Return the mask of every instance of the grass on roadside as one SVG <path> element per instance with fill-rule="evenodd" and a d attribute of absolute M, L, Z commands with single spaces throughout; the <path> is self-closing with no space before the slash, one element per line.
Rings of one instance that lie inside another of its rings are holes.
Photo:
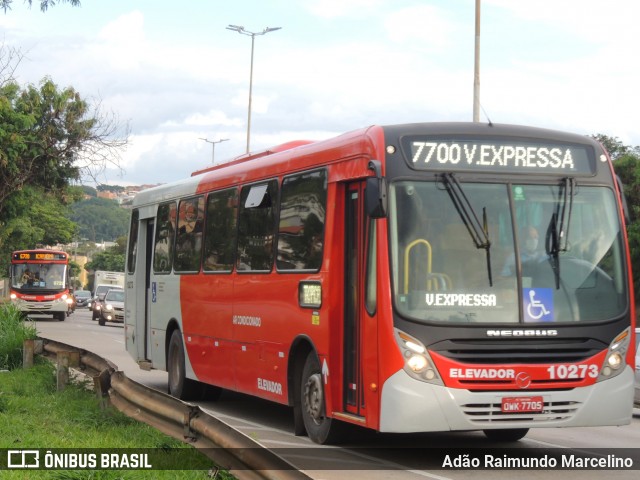
<path fill-rule="evenodd" d="M 0 370 L 11 370 L 22 365 L 22 349 L 24 340 L 37 338 L 37 331 L 32 322 L 27 322 L 23 313 L 19 311 L 17 307 L 10 303 L 0 304 Z"/>
<path fill-rule="evenodd" d="M 91 480 L 204 479 L 211 478 L 210 473 L 213 463 L 196 449 L 166 435 L 147 425 L 130 418 L 113 408 L 101 409 L 99 400 L 87 387 L 87 382 L 73 381 L 61 392 L 57 391 L 54 365 L 40 357 L 36 357 L 34 368 L 22 369 L 22 341 L 27 338 L 35 338 L 36 330 L 29 323 L 25 323 L 21 314 L 12 305 L 0 305 L 0 453 L 5 449 L 27 450 L 32 449 L 65 449 L 70 453 L 89 452 L 96 449 L 130 449 L 131 453 L 155 452 L 153 465 L 163 464 L 170 468 L 177 466 L 190 470 L 101 470 L 99 465 L 95 470 L 0 470 L 0 478 L 11 480 L 49 479 L 58 480 Z M 227 480 L 234 479 L 225 472 L 220 472 L 217 478 Z M 3 457 L 0 461 L 0 467 L 6 464 Z"/>
<path fill-rule="evenodd" d="M 0 373 L 0 449 L 66 449 L 70 452 L 85 449 L 129 449 L 133 452 L 140 452 L 146 449 L 164 449 L 169 456 L 176 455 L 181 465 L 197 469 L 185 471 L 165 470 L 115 470 L 31 471 L 9 470 L 0 472 L 3 479 L 94 479 L 98 480 L 125 479 L 206 479 L 212 462 L 193 448 L 182 443 L 128 417 L 113 408 L 102 410 L 96 397 L 81 383 L 70 384 L 62 393 L 56 390 L 54 366 L 44 360 L 39 360 L 33 368 L 26 370 L 19 369 Z M 175 449 L 180 449 L 179 456 Z"/>

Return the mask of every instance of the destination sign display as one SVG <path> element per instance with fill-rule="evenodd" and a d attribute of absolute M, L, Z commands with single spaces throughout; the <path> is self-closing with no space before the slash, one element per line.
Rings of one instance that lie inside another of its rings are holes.
<path fill-rule="evenodd" d="M 429 137 L 419 138 L 413 137 L 403 139 L 403 148 L 406 157 L 413 168 L 423 170 L 441 170 L 452 171 L 459 170 L 490 171 L 510 173 L 542 173 L 595 174 L 595 158 L 593 149 L 585 145 L 529 141 L 507 138 L 498 139 L 494 138 L 445 138 Z"/>
<path fill-rule="evenodd" d="M 14 261 L 18 260 L 31 261 L 52 261 L 54 260 L 63 261 L 67 259 L 67 254 L 63 253 L 37 252 L 19 252 L 15 253 L 13 257 Z"/>

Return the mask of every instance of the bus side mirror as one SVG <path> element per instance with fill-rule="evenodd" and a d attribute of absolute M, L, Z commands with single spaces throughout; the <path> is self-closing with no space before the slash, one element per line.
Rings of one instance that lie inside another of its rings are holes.
<path fill-rule="evenodd" d="M 386 217 L 387 211 L 387 188 L 386 179 L 382 177 L 381 173 L 380 162 L 376 160 L 371 160 L 369 163 L 369 169 L 374 171 L 376 175 L 375 177 L 368 177 L 366 181 L 365 192 L 365 209 L 370 218 L 382 218 Z"/>

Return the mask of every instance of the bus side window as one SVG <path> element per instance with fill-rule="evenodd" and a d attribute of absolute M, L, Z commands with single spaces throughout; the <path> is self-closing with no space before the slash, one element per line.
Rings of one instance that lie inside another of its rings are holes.
<path fill-rule="evenodd" d="M 276 264 L 279 271 L 292 270 L 319 270 L 321 265 L 324 239 L 324 229 L 326 210 L 327 184 L 326 170 L 308 172 L 288 177 L 284 179 L 282 184 L 279 223 L 277 258 Z"/>
<path fill-rule="evenodd" d="M 240 202 L 240 209 L 238 223 L 238 243 L 236 263 L 237 271 L 271 271 L 274 259 L 275 217 L 275 207 L 277 203 L 277 196 L 278 188 L 276 180 L 272 180 L 267 183 L 249 185 L 242 188 Z"/>
<path fill-rule="evenodd" d="M 203 268 L 205 272 L 232 272 L 235 257 L 237 226 L 238 193 L 236 188 L 209 194 L 207 201 L 206 224 L 205 231 Z"/>
<path fill-rule="evenodd" d="M 200 269 L 200 261 L 201 257 L 204 214 L 204 197 L 201 196 L 196 198 L 184 199 L 180 201 L 179 206 L 178 226 L 175 250 L 174 268 L 176 272 L 198 272 Z"/>
<path fill-rule="evenodd" d="M 170 273 L 172 266 L 176 216 L 176 206 L 175 202 L 171 202 L 158 205 L 156 228 L 154 243 L 154 254 L 153 265 L 154 273 Z"/>

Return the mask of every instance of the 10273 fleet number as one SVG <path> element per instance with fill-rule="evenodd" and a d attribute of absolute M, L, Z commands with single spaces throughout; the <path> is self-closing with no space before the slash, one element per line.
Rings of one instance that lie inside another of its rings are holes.
<path fill-rule="evenodd" d="M 599 369 L 597 364 L 586 364 L 578 365 L 572 364 L 570 365 L 552 365 L 547 370 L 549 373 L 550 379 L 554 380 L 558 379 L 562 380 L 567 379 L 579 379 L 588 377 L 593 378 L 597 378 L 599 374 Z"/>

